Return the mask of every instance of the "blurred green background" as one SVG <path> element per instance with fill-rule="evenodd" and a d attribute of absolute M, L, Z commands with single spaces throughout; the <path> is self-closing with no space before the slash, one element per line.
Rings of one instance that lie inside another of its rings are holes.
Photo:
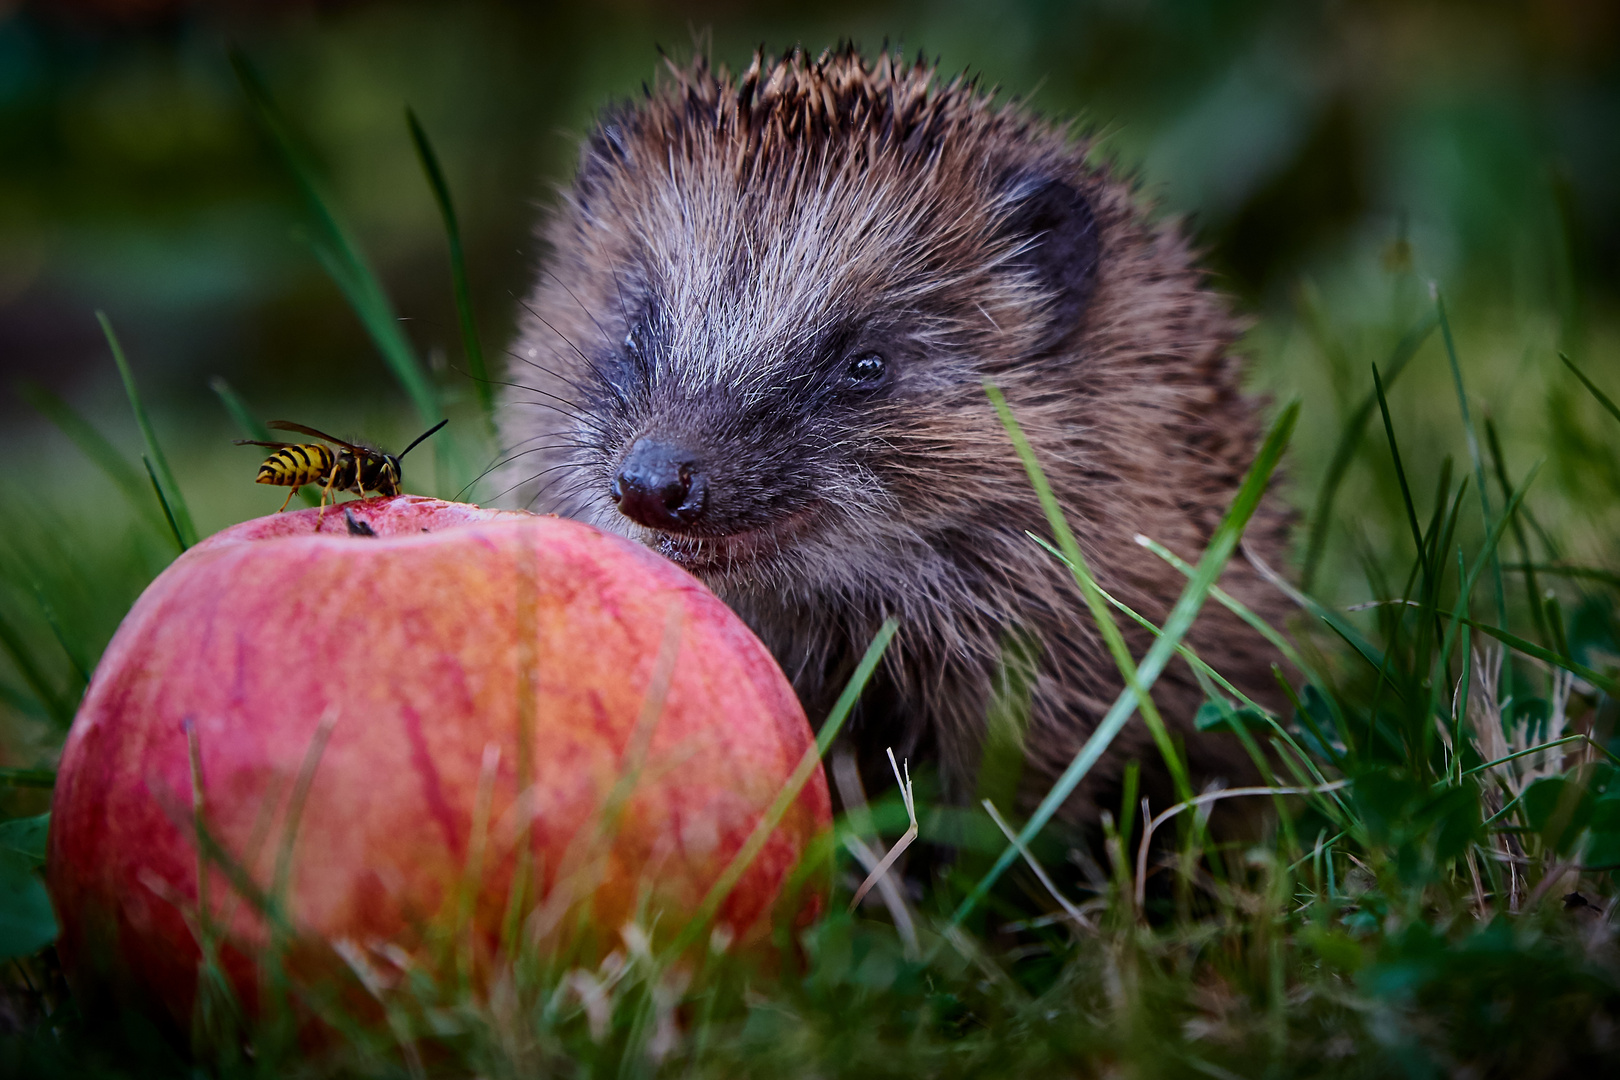
<path fill-rule="evenodd" d="M 464 367 L 441 223 L 402 120 L 409 104 L 432 137 L 459 208 L 485 351 L 498 360 L 539 258 L 533 222 L 572 169 L 577 139 L 599 107 L 657 77 L 660 47 L 679 57 L 701 47 L 737 68 L 757 45 L 821 49 L 849 37 L 873 52 L 885 42 L 973 73 L 1049 113 L 1080 118 L 1166 214 L 1185 215 L 1221 285 L 1255 321 L 1247 346 L 1257 392 L 1304 399 L 1304 420 L 1288 467 L 1291 498 L 1308 511 L 1344 420 L 1370 389 L 1369 369 L 1431 305 L 1431 282 L 1445 292 L 1473 405 L 1499 425 L 1514 478 L 1543 456 L 1550 462 L 1530 501 L 1573 558 L 1613 566 L 1620 480 L 1612 426 L 1556 360 L 1560 348 L 1620 397 L 1620 5 L 1610 0 L 1338 3 L 1303 0 L 1129 0 L 746 5 L 728 2 L 525 5 L 487 3 L 188 3 L 104 0 L 8 5 L 0 0 L 0 509 L 0 555 L 45 581 L 51 565 L 71 567 L 80 596 L 0 595 L 0 608 L 24 636 L 47 642 L 52 620 L 76 623 L 62 640 L 104 642 L 139 588 L 173 555 L 173 544 L 16 391 L 30 380 L 67 398 L 139 466 L 140 440 L 93 313 L 103 308 L 119 331 L 202 534 L 277 506 L 281 494 L 251 483 L 258 455 L 229 445 L 236 431 L 208 384 L 224 376 L 257 412 L 400 446 L 422 426 L 301 233 L 306 215 L 290 177 L 253 123 L 225 54 L 232 43 L 246 51 L 315 155 L 339 210 L 379 272 L 449 402 L 453 458 L 413 457 L 407 487 L 451 496 L 493 456 Z M 1367 597 L 1361 561 L 1404 575 L 1403 519 L 1381 439 L 1369 440 L 1342 491 L 1318 592 L 1343 604 Z M 1444 453 L 1468 470 L 1450 372 L 1435 334 L 1391 394 L 1415 488 L 1430 492 Z M 39 712 L 1 648 L 0 711 Z M 59 660 L 63 686 L 91 656 Z"/>

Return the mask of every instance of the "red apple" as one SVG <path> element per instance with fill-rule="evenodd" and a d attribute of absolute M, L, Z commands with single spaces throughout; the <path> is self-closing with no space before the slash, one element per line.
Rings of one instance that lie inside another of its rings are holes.
<path fill-rule="evenodd" d="M 365 968 L 428 952 L 466 921 L 462 944 L 482 967 L 498 952 L 514 892 L 526 947 L 578 948 L 583 924 L 604 950 L 630 920 L 666 935 L 696 908 L 813 742 L 794 693 L 764 647 L 701 583 L 643 547 L 575 522 L 404 496 L 346 504 L 372 535 L 355 535 L 341 511 L 283 513 L 227 529 L 182 555 L 138 600 L 102 658 L 66 744 L 54 795 L 47 875 L 61 925 L 60 955 L 77 982 L 160 1003 L 183 1025 L 195 1000 L 200 932 L 224 939 L 224 968 L 244 1001 L 253 1002 L 257 953 L 267 939 L 265 906 L 281 851 L 290 869 L 280 904 L 296 940 Z M 720 910 L 718 920 L 742 943 L 760 938 L 798 856 L 831 818 L 825 780 L 817 770 Z M 198 865 L 209 866 L 200 901 Z"/>

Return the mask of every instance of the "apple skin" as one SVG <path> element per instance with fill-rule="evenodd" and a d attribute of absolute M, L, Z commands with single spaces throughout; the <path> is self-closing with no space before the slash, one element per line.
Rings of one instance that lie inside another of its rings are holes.
<path fill-rule="evenodd" d="M 62 928 L 58 949 L 75 988 L 115 1006 L 158 1002 L 183 1031 L 196 996 L 199 846 L 194 823 L 193 759 L 200 773 L 204 830 L 260 888 L 268 890 L 279 850 L 289 850 L 291 871 L 283 909 L 308 957 L 357 948 L 384 969 L 385 942 L 419 957 L 443 936 L 462 894 L 472 895 L 469 937 L 481 969 L 495 955 L 524 844 L 532 859 L 524 902 L 540 947 L 578 948 L 579 904 L 599 955 L 615 945 L 624 922 L 657 920 L 663 936 L 696 907 L 814 740 L 800 705 L 768 651 L 702 583 L 642 546 L 572 521 L 404 496 L 344 504 L 377 535 L 350 536 L 342 511 L 303 510 L 261 518 L 222 531 L 181 556 L 140 597 L 103 655 L 66 743 L 53 800 L 46 876 Z M 801 853 L 831 819 L 826 781 L 818 768 L 718 914 L 740 945 L 760 941 Z M 223 936 L 223 969 L 251 1011 L 267 924 L 216 860 L 207 873 L 209 925 Z M 637 727 L 667 631 L 676 646 L 663 707 Z M 636 735 L 646 750 L 615 829 L 602 827 L 607 794 L 634 764 Z M 288 843 L 291 793 L 302 769 L 309 787 Z M 801 921 L 822 902 L 814 887 L 794 898 Z M 476 889 L 463 886 L 472 847 L 483 851 Z"/>

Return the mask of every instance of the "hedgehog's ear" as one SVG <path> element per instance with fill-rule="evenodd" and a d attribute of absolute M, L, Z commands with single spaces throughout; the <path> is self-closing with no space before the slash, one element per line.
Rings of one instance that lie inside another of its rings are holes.
<path fill-rule="evenodd" d="M 1009 178 L 1004 188 L 1009 208 L 1001 226 L 1002 235 L 1017 247 L 1009 265 L 1032 276 L 1051 298 L 1046 310 L 1046 326 L 1040 340 L 1040 348 L 1051 348 L 1081 321 L 1094 288 L 1099 256 L 1098 228 L 1087 196 L 1068 182 L 1039 174 L 1019 173 Z"/>

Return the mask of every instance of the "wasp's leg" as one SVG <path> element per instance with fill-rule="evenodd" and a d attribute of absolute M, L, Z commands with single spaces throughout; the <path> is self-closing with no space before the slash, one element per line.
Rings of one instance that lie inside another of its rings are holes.
<path fill-rule="evenodd" d="M 278 509 L 277 514 L 285 510 L 291 499 L 298 489 L 298 485 L 294 485 L 290 489 L 286 498 L 282 506 Z"/>
<path fill-rule="evenodd" d="M 320 511 L 317 522 L 316 532 L 320 532 L 329 500 L 335 501 L 333 494 L 333 487 L 336 481 L 338 473 L 338 468 L 335 463 L 323 489 Z"/>

